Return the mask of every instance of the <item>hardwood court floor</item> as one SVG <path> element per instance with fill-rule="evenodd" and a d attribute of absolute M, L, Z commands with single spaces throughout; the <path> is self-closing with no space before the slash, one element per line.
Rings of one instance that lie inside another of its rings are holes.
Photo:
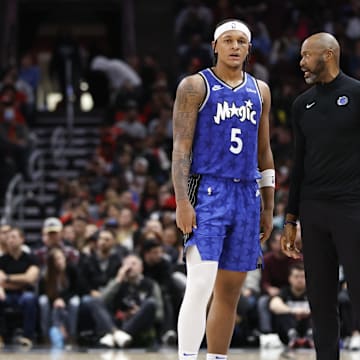
<path fill-rule="evenodd" d="M 111 350 L 83 349 L 79 351 L 62 351 L 43 349 L 34 349 L 30 351 L 26 351 L 17 349 L 4 349 L 2 352 L 0 349 L 0 359 L 3 360 L 89 360 L 177 360 L 176 350 L 172 349 L 162 349 L 157 352 L 147 352 L 143 350 Z M 229 360 L 286 360 L 282 355 L 281 357 L 282 349 L 277 349 L 249 350 L 236 349 L 231 349 L 229 356 Z M 293 353 L 291 359 L 298 360 L 315 360 L 315 355 L 313 351 L 309 350 L 300 350 Z M 360 352 L 349 352 L 343 351 L 341 354 L 341 360 L 360 360 Z M 205 352 L 202 351 L 199 356 L 199 360 L 205 360 Z"/>

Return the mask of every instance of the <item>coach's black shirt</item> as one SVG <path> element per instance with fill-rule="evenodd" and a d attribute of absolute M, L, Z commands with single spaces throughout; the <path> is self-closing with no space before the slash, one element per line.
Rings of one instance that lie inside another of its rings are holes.
<path fill-rule="evenodd" d="M 295 139 L 295 158 L 293 167 L 287 212 L 298 216 L 300 200 L 324 200 L 342 202 L 353 202 L 360 201 L 360 82 L 341 72 L 331 83 L 315 85 L 297 97 L 292 108 L 292 116 Z"/>

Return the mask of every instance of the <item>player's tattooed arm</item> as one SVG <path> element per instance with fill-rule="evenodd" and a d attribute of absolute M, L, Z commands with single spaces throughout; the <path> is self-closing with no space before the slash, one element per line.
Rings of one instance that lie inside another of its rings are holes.
<path fill-rule="evenodd" d="M 177 202 L 188 199 L 187 190 L 187 183 L 190 169 L 191 159 L 191 152 L 194 135 L 198 112 L 200 106 L 205 96 L 205 85 L 203 80 L 200 75 L 193 75 L 182 80 L 177 89 L 173 112 L 173 142 L 172 165 L 172 178 Z"/>

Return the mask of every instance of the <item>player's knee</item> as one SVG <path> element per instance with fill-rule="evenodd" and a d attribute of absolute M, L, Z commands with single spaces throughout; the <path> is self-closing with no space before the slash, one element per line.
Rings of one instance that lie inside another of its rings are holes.
<path fill-rule="evenodd" d="M 209 297 L 214 287 L 215 279 L 216 279 L 217 267 L 216 263 L 204 263 L 198 265 L 194 268 L 189 270 L 186 286 L 188 290 L 186 291 L 191 291 L 192 293 L 196 293 L 199 298 L 204 297 Z"/>

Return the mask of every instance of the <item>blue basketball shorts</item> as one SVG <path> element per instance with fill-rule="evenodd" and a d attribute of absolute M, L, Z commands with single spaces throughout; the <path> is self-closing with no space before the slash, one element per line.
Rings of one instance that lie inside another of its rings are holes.
<path fill-rule="evenodd" d="M 220 269 L 245 272 L 256 269 L 262 262 L 262 253 L 260 241 L 260 211 L 261 203 L 260 192 L 256 180 L 248 182 L 205 175 L 194 175 L 189 178 L 188 189 L 190 201 L 194 207 L 196 214 L 197 227 L 185 240 L 185 251 L 189 246 L 196 245 L 202 260 L 217 261 Z"/>

